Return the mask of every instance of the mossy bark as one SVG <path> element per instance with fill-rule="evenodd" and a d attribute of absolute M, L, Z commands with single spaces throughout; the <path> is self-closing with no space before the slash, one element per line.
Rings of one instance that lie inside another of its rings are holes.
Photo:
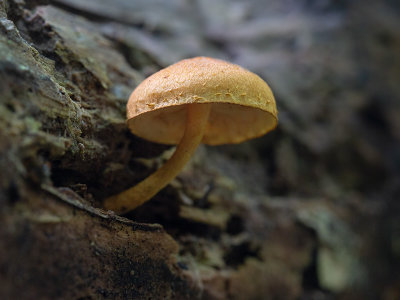
<path fill-rule="evenodd" d="M 0 9 L 0 299 L 293 299 L 372 298 L 398 299 L 400 278 L 393 272 L 400 267 L 398 204 L 400 169 L 398 165 L 399 140 L 399 71 L 398 4 L 369 2 L 359 4 L 348 1 L 313 3 L 309 9 L 269 1 L 267 6 L 251 2 L 246 6 L 218 6 L 170 1 L 149 8 L 149 1 L 98 1 L 64 0 L 44 1 L 2 0 Z M 169 147 L 150 143 L 133 136 L 125 126 L 125 105 L 131 90 L 149 74 L 177 60 L 194 55 L 222 57 L 250 68 L 269 82 L 276 95 L 282 116 L 276 132 L 250 143 L 212 148 L 200 147 L 189 164 L 177 178 L 150 201 L 128 215 L 121 217 L 102 209 L 103 200 L 128 188 L 148 176 L 168 158 Z M 277 27 L 273 16 L 286 21 Z M 289 23 L 286 15 L 295 16 Z"/>

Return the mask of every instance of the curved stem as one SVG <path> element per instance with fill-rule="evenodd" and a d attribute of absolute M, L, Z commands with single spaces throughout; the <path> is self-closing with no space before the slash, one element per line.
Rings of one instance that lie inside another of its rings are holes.
<path fill-rule="evenodd" d="M 150 199 L 162 189 L 173 179 L 178 175 L 195 151 L 202 140 L 207 123 L 211 104 L 188 104 L 187 109 L 186 126 L 184 134 L 174 153 L 168 161 L 154 173 L 133 187 L 119 194 L 110 197 L 105 200 L 104 207 L 119 213 L 125 213 L 134 209 Z"/>

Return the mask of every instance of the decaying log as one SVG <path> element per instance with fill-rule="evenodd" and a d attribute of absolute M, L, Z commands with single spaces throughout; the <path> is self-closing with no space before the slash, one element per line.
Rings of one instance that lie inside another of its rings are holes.
<path fill-rule="evenodd" d="M 398 154 L 400 133 L 399 112 L 399 21 L 398 4 L 371 4 L 329 1 L 306 8 L 271 0 L 266 7 L 256 1 L 232 6 L 227 1 L 220 7 L 212 1 L 195 1 L 195 5 L 172 0 L 154 7 L 153 1 L 1 0 L 0 10 L 0 299 L 389 299 L 398 299 L 400 277 L 393 272 L 400 267 L 398 202 L 400 171 Z M 151 143 L 133 136 L 125 126 L 125 105 L 131 90 L 149 74 L 183 57 L 205 55 L 226 58 L 254 70 L 270 83 L 276 95 L 280 112 L 280 125 L 275 133 L 242 145 L 200 148 L 182 174 L 152 200 L 128 215 L 118 216 L 101 208 L 104 199 L 133 185 L 155 170 L 169 155 L 171 147 Z"/>

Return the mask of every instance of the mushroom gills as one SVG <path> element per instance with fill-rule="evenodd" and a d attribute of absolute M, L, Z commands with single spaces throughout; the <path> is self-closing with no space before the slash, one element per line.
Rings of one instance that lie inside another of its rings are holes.
<path fill-rule="evenodd" d="M 206 131 L 203 138 L 202 143 L 209 145 L 217 145 L 237 143 L 260 136 L 273 129 L 276 125 L 276 119 L 271 113 L 258 108 L 240 105 L 232 103 L 217 103 L 213 102 L 211 108 Z M 186 107 L 189 104 L 183 104 L 160 108 L 141 114 L 127 121 L 130 129 L 135 135 L 157 143 L 174 145 L 179 143 L 182 138 L 184 132 Z"/>

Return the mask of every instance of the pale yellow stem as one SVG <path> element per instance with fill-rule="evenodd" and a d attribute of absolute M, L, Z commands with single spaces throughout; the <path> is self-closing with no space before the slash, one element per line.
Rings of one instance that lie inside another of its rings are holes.
<path fill-rule="evenodd" d="M 150 199 L 162 189 L 173 179 L 177 176 L 191 157 L 202 140 L 206 127 L 210 110 L 210 104 L 188 104 L 187 109 L 186 126 L 184 134 L 174 153 L 166 163 L 154 173 L 133 187 L 121 193 L 106 199 L 103 206 L 118 213 L 125 213 L 134 209 Z"/>

